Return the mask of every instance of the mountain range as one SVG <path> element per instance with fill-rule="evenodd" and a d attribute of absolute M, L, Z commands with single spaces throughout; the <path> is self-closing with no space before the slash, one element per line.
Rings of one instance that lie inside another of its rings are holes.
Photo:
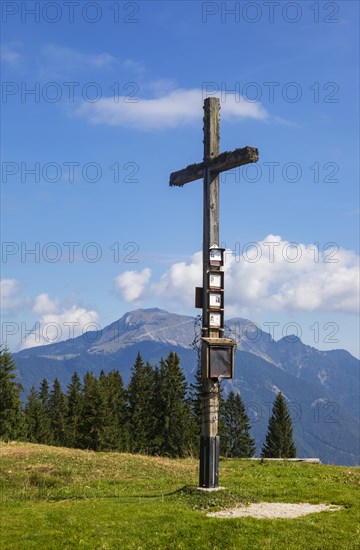
<path fill-rule="evenodd" d="M 259 453 L 265 436 L 271 407 L 277 392 L 281 390 L 287 400 L 293 421 L 294 435 L 298 456 L 307 457 L 318 457 L 325 463 L 348 465 L 358 465 L 359 461 L 359 361 L 345 350 L 320 351 L 303 343 L 298 337 L 289 335 L 277 341 L 249 320 L 234 317 L 226 322 L 226 335 L 237 340 L 237 350 L 235 356 L 235 378 L 222 383 L 225 395 L 232 389 L 240 392 L 246 406 Z M 56 376 L 65 388 L 75 370 L 82 377 L 88 370 L 98 375 L 102 369 L 106 372 L 117 368 L 120 372 L 126 385 L 130 381 L 132 366 L 139 351 L 144 359 L 155 365 L 172 350 L 180 356 L 182 368 L 189 383 L 193 381 L 197 366 L 197 348 L 200 338 L 199 319 L 154 308 L 131 311 L 100 331 L 88 332 L 79 337 L 46 345 L 29 348 L 13 354 L 25 397 L 33 383 L 37 387 L 45 376 L 51 384 Z"/>

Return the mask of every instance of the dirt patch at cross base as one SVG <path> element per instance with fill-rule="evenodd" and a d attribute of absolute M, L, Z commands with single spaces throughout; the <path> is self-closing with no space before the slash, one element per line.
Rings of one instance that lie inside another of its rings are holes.
<path fill-rule="evenodd" d="M 295 518 L 307 515 L 313 513 L 317 513 L 325 511 L 330 511 L 334 512 L 343 508 L 340 506 L 321 504 L 299 503 L 282 503 L 276 502 L 272 503 L 268 502 L 261 502 L 220 511 L 208 513 L 208 517 L 228 518 L 251 517 L 262 519 L 291 518 Z"/>

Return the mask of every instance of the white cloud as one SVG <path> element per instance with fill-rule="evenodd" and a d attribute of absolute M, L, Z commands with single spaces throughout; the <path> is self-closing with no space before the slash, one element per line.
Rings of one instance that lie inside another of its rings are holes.
<path fill-rule="evenodd" d="M 114 281 L 114 287 L 116 291 L 120 293 L 124 300 L 130 303 L 140 300 L 144 289 L 146 286 L 151 276 L 151 270 L 148 268 L 146 268 L 140 272 L 132 271 L 127 271 L 118 276 Z"/>
<path fill-rule="evenodd" d="M 235 312 L 240 307 L 252 312 L 265 310 L 312 311 L 357 313 L 359 286 L 359 259 L 353 252 L 342 249 L 337 250 L 332 255 L 327 252 L 315 254 L 313 245 L 307 246 L 301 243 L 290 243 L 279 236 L 269 235 L 254 248 L 255 255 L 243 248 L 240 256 L 229 255 L 226 267 L 227 301 Z"/>
<path fill-rule="evenodd" d="M 94 54 L 84 53 L 70 48 L 62 47 L 52 44 L 48 44 L 42 48 L 41 52 L 43 57 L 47 58 L 50 62 L 55 62 L 61 65 L 74 66 L 79 66 L 95 67 L 99 68 L 113 65 L 116 60 L 113 56 L 105 52 L 98 54 Z"/>
<path fill-rule="evenodd" d="M 111 55 L 105 52 L 99 53 L 85 53 L 74 49 L 58 46 L 54 44 L 47 44 L 40 50 L 39 67 L 39 75 L 46 78 L 53 77 L 64 77 L 69 74 L 78 74 L 79 71 L 90 70 L 105 69 L 114 67 L 116 63 L 116 59 Z"/>
<path fill-rule="evenodd" d="M 6 299 L 12 296 L 19 291 L 20 287 L 19 282 L 14 279 L 1 279 L 0 282 L 1 298 L 5 300 Z"/>
<path fill-rule="evenodd" d="M 355 253 L 343 249 L 335 250 L 331 255 L 328 251 L 315 253 L 313 245 L 307 245 L 300 243 L 290 243 L 279 236 L 269 235 L 262 241 L 241 248 L 241 253 L 236 255 L 230 250 L 226 250 L 225 275 L 225 297 L 227 316 L 241 315 L 245 316 L 254 315 L 266 311 L 308 311 L 352 313 L 358 313 L 359 279 L 359 258 Z M 136 272 L 127 272 L 118 288 L 121 292 L 123 298 L 128 301 L 153 299 L 155 297 L 160 305 L 166 306 L 170 303 L 187 308 L 194 307 L 194 286 L 202 286 L 202 256 L 199 252 L 193 255 L 189 263 L 182 262 L 176 263 L 155 282 L 150 283 L 150 270 L 143 269 L 142 276 Z"/>
<path fill-rule="evenodd" d="M 205 93 L 200 89 L 175 89 L 159 97 L 147 99 L 123 96 L 114 101 L 114 97 L 105 97 L 94 103 L 83 101 L 76 111 L 76 115 L 86 118 L 94 124 L 106 124 L 112 126 L 121 126 L 142 129 L 154 129 L 180 126 L 189 124 L 202 118 L 202 106 Z M 253 103 L 246 101 L 243 97 L 231 95 L 226 97 L 226 101 L 221 102 L 221 116 L 225 119 L 243 118 L 248 117 L 263 120 L 269 116 L 260 103 Z"/>
<path fill-rule="evenodd" d="M 165 299 L 171 302 L 181 301 L 185 307 L 194 307 L 194 288 L 197 286 L 202 286 L 202 253 L 198 252 L 193 255 L 190 264 L 184 262 L 176 263 L 165 273 L 161 277 L 159 281 L 152 284 L 150 288 L 150 294 L 162 299 L 167 298 Z"/>
<path fill-rule="evenodd" d="M 33 308 L 33 313 L 40 313 L 40 318 L 34 325 L 32 330 L 22 335 L 22 342 L 19 349 L 26 349 L 30 347 L 40 346 L 57 342 L 78 336 L 90 330 L 96 330 L 100 328 L 98 323 L 99 319 L 98 313 L 93 310 L 86 310 L 85 308 L 74 305 L 67 307 L 61 306 L 58 300 L 53 300 L 45 293 L 35 296 Z"/>
<path fill-rule="evenodd" d="M 43 293 L 35 297 L 33 308 L 33 312 L 41 314 L 46 314 L 53 313 L 57 312 L 59 308 L 59 304 L 57 300 L 51 300 L 47 293 Z"/>
<path fill-rule="evenodd" d="M 0 279 L 0 302 L 2 311 L 8 313 L 14 311 L 18 309 L 22 306 L 24 302 L 23 298 L 19 297 L 19 293 L 21 289 L 20 285 L 18 281 L 14 279 Z"/>
<path fill-rule="evenodd" d="M 3 314 L 9 314 L 21 309 L 25 312 L 30 310 L 36 315 L 37 321 L 30 324 L 23 319 L 21 323 L 4 321 L 2 328 L 2 333 L 6 340 L 16 338 L 12 335 L 21 335 L 21 342 L 17 349 L 25 349 L 30 347 L 44 345 L 75 337 L 86 332 L 101 329 L 98 323 L 99 317 L 98 312 L 75 305 L 64 305 L 57 299 L 51 299 L 47 293 L 39 294 L 33 298 L 29 297 L 25 298 L 19 296 L 21 289 L 19 282 L 14 279 L 1 279 L 0 284 L 1 308 Z M 16 332 L 13 332 L 12 328 L 16 328 Z"/>

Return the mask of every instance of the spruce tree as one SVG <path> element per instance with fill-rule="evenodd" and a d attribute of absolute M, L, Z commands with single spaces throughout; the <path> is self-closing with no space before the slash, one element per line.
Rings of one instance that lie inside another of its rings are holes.
<path fill-rule="evenodd" d="M 265 442 L 262 448 L 261 456 L 265 458 L 292 458 L 296 457 L 296 449 L 293 441 L 292 422 L 285 400 L 281 392 L 279 392 L 274 402 L 271 416 L 269 420 L 268 429 L 266 436 Z"/>
<path fill-rule="evenodd" d="M 80 443 L 80 436 L 79 427 L 81 416 L 82 402 L 81 385 L 81 381 L 77 373 L 75 371 L 72 376 L 70 384 L 67 387 L 67 399 L 66 422 L 66 445 L 69 447 L 79 447 Z"/>
<path fill-rule="evenodd" d="M 49 427 L 46 421 L 45 413 L 37 390 L 32 386 L 28 395 L 24 410 L 25 414 L 26 438 L 29 442 L 48 444 L 50 437 Z"/>
<path fill-rule="evenodd" d="M 221 433 L 220 441 L 223 442 L 222 451 L 226 456 L 233 458 L 248 458 L 253 456 L 255 452 L 255 444 L 254 440 L 250 435 L 250 423 L 243 403 L 239 393 L 235 394 L 232 390 L 223 405 L 223 427 L 224 433 Z"/>
<path fill-rule="evenodd" d="M 130 441 L 130 451 L 136 453 L 149 453 L 152 451 L 154 432 L 154 417 L 152 409 L 154 386 L 154 372 L 149 363 L 144 364 L 139 352 L 132 368 L 132 375 L 127 389 L 128 409 L 128 430 Z"/>
<path fill-rule="evenodd" d="M 182 457 L 188 455 L 191 449 L 191 414 L 190 405 L 186 398 L 187 387 L 184 374 L 181 369 L 178 354 L 170 352 L 166 360 L 161 360 L 159 372 L 159 401 L 158 420 L 159 432 L 161 439 L 160 451 L 162 455 L 174 457 Z"/>
<path fill-rule="evenodd" d="M 162 450 L 162 443 L 163 439 L 162 434 L 162 421 L 160 413 L 162 406 L 162 402 L 160 394 L 160 370 L 157 365 L 153 370 L 153 388 L 151 401 L 150 405 L 150 409 L 152 416 L 152 421 L 150 429 L 151 430 L 150 441 L 150 453 L 156 455 L 161 455 Z"/>
<path fill-rule="evenodd" d="M 125 429 L 127 416 L 126 415 L 126 394 L 122 378 L 118 370 L 113 370 L 106 375 L 102 370 L 100 377 L 100 382 L 103 388 L 106 402 L 107 428 L 106 434 L 107 438 L 107 448 L 110 450 L 114 450 L 123 451 L 127 450 L 126 432 Z"/>
<path fill-rule="evenodd" d="M 42 404 L 47 411 L 48 413 L 49 407 L 49 384 L 46 378 L 44 378 L 40 384 L 39 397 Z"/>
<path fill-rule="evenodd" d="M 21 406 L 20 394 L 22 390 L 21 385 L 15 382 L 16 374 L 15 372 L 16 366 L 9 350 L 1 347 L 0 352 L 0 438 L 6 441 L 20 438 L 24 432 L 24 417 Z"/>
<path fill-rule="evenodd" d="M 67 412 L 66 399 L 65 395 L 62 391 L 59 380 L 55 378 L 52 390 L 49 397 L 49 413 L 53 444 L 57 446 L 62 446 L 66 445 L 66 416 Z"/>
<path fill-rule="evenodd" d="M 49 399 L 50 399 L 49 388 L 49 384 L 46 378 L 44 378 L 41 383 L 39 392 L 39 398 L 41 405 L 42 426 L 43 425 L 41 432 L 42 432 L 41 439 L 40 443 L 49 444 L 49 445 L 53 443 L 53 439 L 51 427 Z"/>
<path fill-rule="evenodd" d="M 105 392 L 98 378 L 92 373 L 87 372 L 84 377 L 82 395 L 82 403 L 81 416 L 79 424 L 79 439 L 81 448 L 100 451 L 107 449 L 107 427 L 108 423 L 106 397 Z"/>

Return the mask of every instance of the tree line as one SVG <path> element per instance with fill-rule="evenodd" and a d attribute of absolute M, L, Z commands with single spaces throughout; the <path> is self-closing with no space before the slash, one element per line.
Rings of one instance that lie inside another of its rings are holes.
<path fill-rule="evenodd" d="M 0 353 L 0 438 L 4 440 L 25 440 L 30 442 L 100 451 L 115 451 L 174 457 L 181 457 L 198 455 L 201 409 L 201 374 L 199 368 L 194 383 L 188 386 L 177 354 L 172 352 L 155 367 L 144 361 L 139 353 L 132 368 L 129 384 L 125 387 L 119 371 L 101 372 L 98 377 L 88 371 L 81 380 L 75 371 L 65 392 L 56 378 L 51 389 L 45 377 L 38 388 L 31 387 L 24 406 L 22 406 L 20 396 L 22 388 L 16 381 L 16 365 L 9 351 L 1 348 Z M 254 456 L 256 450 L 255 442 L 250 433 L 250 422 L 240 395 L 231 391 L 226 398 L 220 395 L 219 426 L 221 455 L 229 458 Z M 292 437 L 291 418 L 283 397 L 280 392 L 275 401 L 261 455 L 265 457 L 288 457 L 297 456 Z"/>

